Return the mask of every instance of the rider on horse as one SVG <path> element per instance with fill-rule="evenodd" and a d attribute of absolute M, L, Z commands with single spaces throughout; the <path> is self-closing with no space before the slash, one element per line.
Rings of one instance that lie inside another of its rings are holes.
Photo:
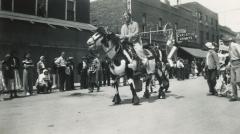
<path fill-rule="evenodd" d="M 148 60 L 147 59 L 146 55 L 144 53 L 143 47 L 138 36 L 139 32 L 139 28 L 138 23 L 132 20 L 132 18 L 131 13 L 127 12 L 126 11 L 123 15 L 124 20 L 125 22 L 122 27 L 121 30 L 121 32 L 120 39 L 124 41 L 125 42 L 123 42 L 126 47 L 124 48 L 129 48 L 129 44 L 130 45 L 133 45 L 131 47 L 133 47 L 139 59 L 141 59 L 143 65 L 146 65 Z M 130 63 L 128 66 L 131 68 L 133 65 L 133 57 L 130 56 L 131 52 L 127 51 L 129 49 L 124 49 L 123 53 L 127 58 Z"/>

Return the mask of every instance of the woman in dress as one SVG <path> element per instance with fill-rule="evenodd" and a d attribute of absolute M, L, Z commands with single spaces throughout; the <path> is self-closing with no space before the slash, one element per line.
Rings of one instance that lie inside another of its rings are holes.
<path fill-rule="evenodd" d="M 2 94 L 6 89 L 5 81 L 4 80 L 2 70 L 2 61 L 0 61 L 0 97 Z M 1 101 L 1 100 L 0 99 L 0 101 Z"/>
<path fill-rule="evenodd" d="M 19 73 L 20 69 L 20 61 L 18 57 L 16 55 L 17 52 L 15 51 L 13 51 L 10 53 L 12 62 L 13 63 L 12 66 L 14 73 L 14 93 L 16 97 L 17 95 L 17 90 L 21 90 L 22 89 L 22 85 Z"/>
<path fill-rule="evenodd" d="M 31 60 L 31 55 L 30 53 L 26 53 L 24 57 L 25 59 L 22 61 L 23 65 L 23 88 L 25 92 L 26 97 L 27 96 L 32 95 L 33 91 L 33 69 L 34 65 L 32 59 Z"/>

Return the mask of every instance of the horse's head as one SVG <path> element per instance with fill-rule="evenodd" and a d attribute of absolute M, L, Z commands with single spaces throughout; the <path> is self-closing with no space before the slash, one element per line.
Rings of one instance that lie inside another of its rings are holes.
<path fill-rule="evenodd" d="M 89 49 L 92 50 L 97 48 L 107 43 L 106 40 L 108 33 L 107 29 L 106 31 L 105 28 L 101 27 L 99 27 L 93 35 L 88 39 L 87 44 Z"/>
<path fill-rule="evenodd" d="M 103 27 L 99 27 L 101 28 L 98 28 L 94 34 L 89 38 L 87 42 L 89 50 L 94 50 L 95 48 L 95 50 L 99 47 L 101 46 L 105 52 L 105 54 L 109 56 L 111 59 L 117 52 L 119 47 L 120 41 L 119 37 L 117 37 L 114 33 L 110 32 L 104 28 Z"/>

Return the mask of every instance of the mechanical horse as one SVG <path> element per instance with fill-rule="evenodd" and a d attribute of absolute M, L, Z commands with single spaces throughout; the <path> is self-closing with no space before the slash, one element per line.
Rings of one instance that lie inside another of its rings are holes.
<path fill-rule="evenodd" d="M 102 27 L 99 27 L 93 35 L 89 38 L 87 42 L 90 51 L 91 50 L 95 50 L 101 46 L 104 51 L 105 55 L 111 59 L 110 68 L 111 73 L 116 76 L 120 77 L 126 75 L 130 86 L 131 91 L 133 96 L 132 101 L 133 104 L 136 105 L 140 103 L 140 100 L 136 92 L 136 87 L 134 82 L 135 78 L 136 78 L 135 73 L 137 69 L 137 60 L 133 58 L 134 60 L 134 65 L 130 67 L 131 66 L 128 66 L 129 62 L 128 58 L 124 55 L 123 50 L 125 50 L 126 49 L 118 36 L 117 37 L 114 33 L 110 32 Z M 148 88 L 153 77 L 152 77 L 154 74 L 159 82 L 160 86 L 158 94 L 158 98 L 164 99 L 165 98 L 165 94 L 164 89 L 161 85 L 162 85 L 161 77 L 163 74 L 161 69 L 156 62 L 159 58 L 153 52 L 148 49 L 144 49 L 145 53 L 148 58 L 148 64 L 143 68 L 147 71 L 145 71 L 145 75 L 147 75 L 151 77 L 146 77 L 146 88 L 144 93 L 144 97 L 149 98 L 150 96 L 149 90 Z M 114 104 L 119 104 L 121 103 L 121 99 L 119 93 L 118 88 L 116 88 L 116 93 L 113 99 Z M 135 56 L 130 52 L 135 50 L 131 46 L 129 51 L 128 49 L 128 53 L 130 51 L 129 55 L 132 57 Z"/>

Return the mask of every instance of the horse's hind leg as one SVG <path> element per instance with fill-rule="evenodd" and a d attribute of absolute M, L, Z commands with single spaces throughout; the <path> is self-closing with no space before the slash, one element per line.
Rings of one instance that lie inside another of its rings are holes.
<path fill-rule="evenodd" d="M 148 98 L 150 97 L 149 88 L 151 80 L 151 78 L 148 78 L 146 81 L 145 91 L 143 97 Z"/>
<path fill-rule="evenodd" d="M 116 89 L 116 92 L 112 101 L 113 102 L 115 103 L 113 104 L 120 104 L 121 103 L 121 99 L 119 93 L 118 86 L 119 88 L 118 78 L 116 78 L 113 84 L 115 89 Z"/>
<path fill-rule="evenodd" d="M 155 92 L 153 90 L 153 87 L 154 89 L 156 85 L 155 80 L 155 75 L 152 75 L 151 81 L 150 83 L 150 87 L 151 93 Z"/>

